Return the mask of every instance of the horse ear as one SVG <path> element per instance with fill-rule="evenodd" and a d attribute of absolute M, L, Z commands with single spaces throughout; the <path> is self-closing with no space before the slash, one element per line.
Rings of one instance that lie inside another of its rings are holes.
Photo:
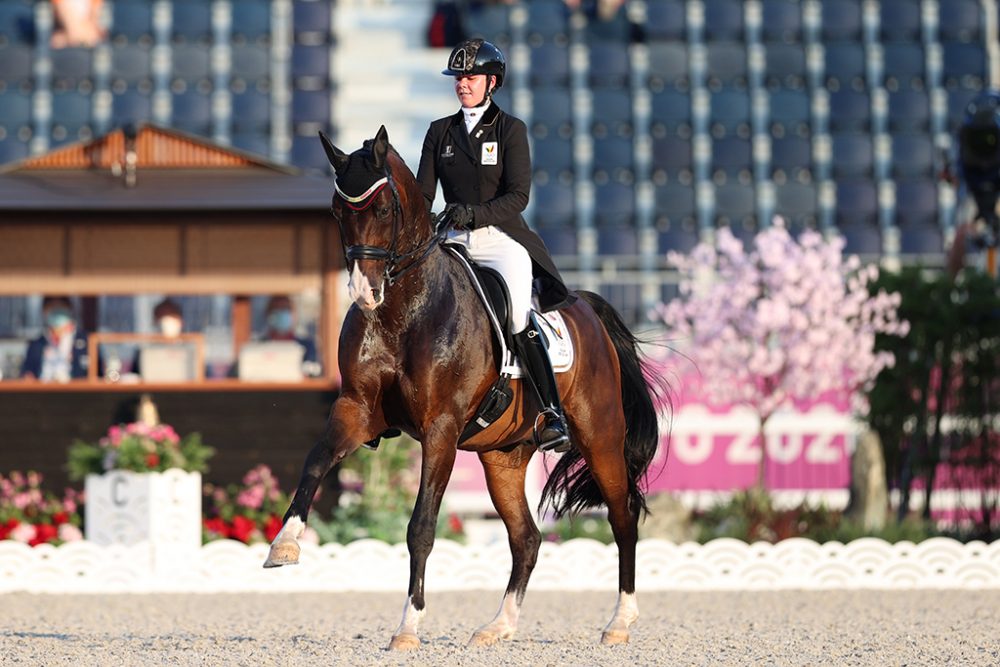
<path fill-rule="evenodd" d="M 349 163 L 349 156 L 332 144 L 331 140 L 321 131 L 319 131 L 319 136 L 330 163 L 336 172 L 340 172 Z"/>
<path fill-rule="evenodd" d="M 384 125 L 382 125 L 376 135 L 372 148 L 372 153 L 375 167 L 380 169 L 384 166 L 389 144 L 387 131 Z"/>

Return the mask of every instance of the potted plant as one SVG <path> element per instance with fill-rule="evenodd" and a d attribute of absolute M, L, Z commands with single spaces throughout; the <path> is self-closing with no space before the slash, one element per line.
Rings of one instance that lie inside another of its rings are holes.
<path fill-rule="evenodd" d="M 67 489 L 62 499 L 41 489 L 42 475 L 31 470 L 25 474 L 15 470 L 7 476 L 0 474 L 0 540 L 8 539 L 34 546 L 47 543 L 57 545 L 82 539 L 78 509 L 79 495 L 74 489 Z"/>

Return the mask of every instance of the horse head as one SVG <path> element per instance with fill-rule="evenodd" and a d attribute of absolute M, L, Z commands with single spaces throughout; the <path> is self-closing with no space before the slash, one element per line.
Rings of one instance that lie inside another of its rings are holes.
<path fill-rule="evenodd" d="M 320 139 L 336 174 L 331 213 L 338 222 L 350 274 L 350 297 L 362 310 L 373 311 L 384 302 L 386 288 L 424 257 L 421 253 L 430 249 L 434 236 L 420 189 L 412 173 L 389 143 L 387 131 L 383 124 L 373 139 L 366 140 L 361 148 L 348 155 L 336 147 L 324 133 L 320 132 Z"/>

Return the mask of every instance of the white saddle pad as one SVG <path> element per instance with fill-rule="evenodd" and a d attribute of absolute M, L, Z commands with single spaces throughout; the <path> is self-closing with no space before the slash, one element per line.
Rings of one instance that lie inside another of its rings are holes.
<path fill-rule="evenodd" d="M 560 311 L 553 311 L 546 313 L 540 313 L 539 322 L 548 342 L 548 353 L 554 373 L 563 373 L 570 370 L 574 362 L 575 353 L 572 341 L 564 319 Z M 512 378 L 521 378 L 524 374 L 519 359 L 515 358 L 514 365 L 504 370 L 509 370 Z"/>

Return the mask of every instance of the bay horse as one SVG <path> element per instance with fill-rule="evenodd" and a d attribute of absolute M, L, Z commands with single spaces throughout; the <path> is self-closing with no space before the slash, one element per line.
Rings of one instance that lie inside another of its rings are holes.
<path fill-rule="evenodd" d="M 297 563 L 300 551 L 296 538 L 302 533 L 317 487 L 334 465 L 388 429 L 400 429 L 421 443 L 422 457 L 419 490 L 407 532 L 410 569 L 408 596 L 401 623 L 388 644 L 390 649 L 418 648 L 418 624 L 425 611 L 424 578 L 426 561 L 433 547 L 439 509 L 459 449 L 477 452 L 484 468 L 489 495 L 507 530 L 512 557 L 511 575 L 498 613 L 472 636 L 471 645 L 488 645 L 513 636 L 530 574 L 535 566 L 541 538 L 525 495 L 526 468 L 535 451 L 531 431 L 539 408 L 533 395 L 514 380 L 514 400 L 504 415 L 480 433 L 459 443 L 461 433 L 498 375 L 498 346 L 481 301 L 459 261 L 439 246 L 442 235 L 435 225 L 414 175 L 390 145 L 384 125 L 374 137 L 349 156 L 334 146 L 324 134 L 320 137 L 335 172 L 342 175 L 352 165 L 375 174 L 363 201 L 335 190 L 331 212 L 339 224 L 350 271 L 352 304 L 341 328 L 339 355 L 342 388 L 332 407 L 324 434 L 307 455 L 300 481 L 278 535 L 273 539 L 265 568 Z M 574 447 L 555 462 L 543 490 L 542 503 L 551 505 L 556 517 L 605 504 L 619 553 L 619 595 L 614 615 L 602 633 L 603 644 L 625 643 L 638 612 L 635 596 L 635 563 L 638 519 L 647 509 L 641 484 L 659 443 L 655 397 L 667 387 L 645 370 L 635 338 L 612 307 L 598 295 L 581 291 L 573 304 L 562 311 L 576 351 L 574 366 L 557 378 Z"/>

